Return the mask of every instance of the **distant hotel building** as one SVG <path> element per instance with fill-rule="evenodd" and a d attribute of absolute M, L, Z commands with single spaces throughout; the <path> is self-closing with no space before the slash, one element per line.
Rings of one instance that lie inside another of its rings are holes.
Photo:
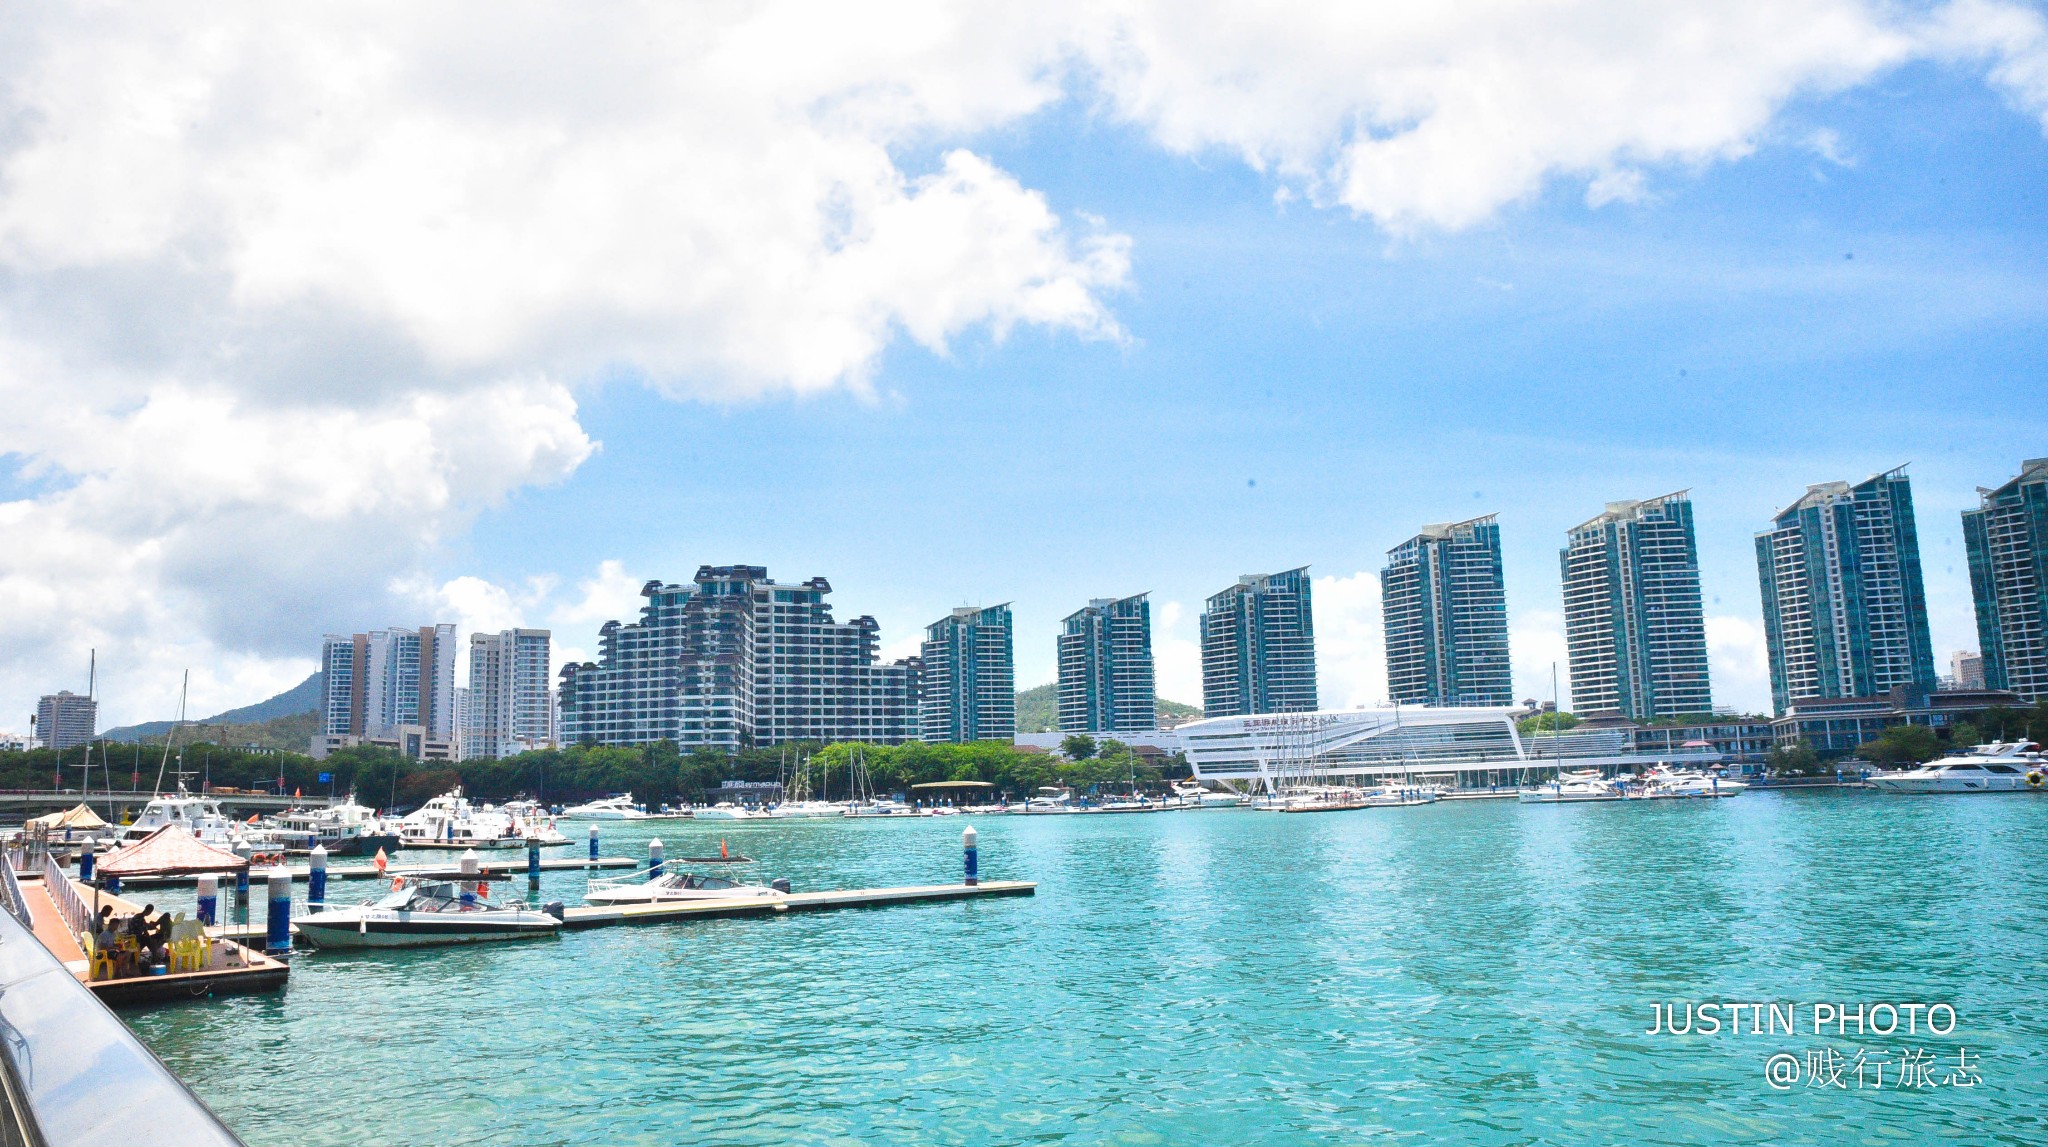
<path fill-rule="evenodd" d="M 1583 717 L 1622 716 L 1639 721 L 1712 711 L 1698 563 L 1691 508 L 1685 491 L 1650 499 L 1609 503 L 1604 513 L 1572 529 L 1561 553 L 1573 712 Z"/>
<path fill-rule="evenodd" d="M 1506 706 L 1514 703 L 1499 530 L 1493 515 L 1462 522 L 1427 526 L 1418 536 L 1389 551 L 1381 583 L 1390 697 L 1397 702 L 1443 706 Z"/>
<path fill-rule="evenodd" d="M 1980 489 L 1980 508 L 1962 514 L 1986 688 L 2009 690 L 2029 703 L 2048 698 L 2048 458 L 2026 460 L 2018 477 L 1995 489 Z"/>
<path fill-rule="evenodd" d="M 1156 695 L 1147 594 L 1121 599 L 1096 599 L 1064 620 L 1058 642 L 1058 718 L 1061 731 L 1082 733 L 1147 731 L 1156 728 Z"/>
<path fill-rule="evenodd" d="M 1814 485 L 1755 539 L 1774 705 L 1780 715 L 1796 702 L 1887 694 L 1897 686 L 1935 687 L 1935 672 L 1909 480 L 1900 469 L 1876 475 L 1856 485 L 1838 481 Z"/>
<path fill-rule="evenodd" d="M 45 695 L 39 699 L 34 725 L 34 733 L 42 747 L 59 750 L 91 743 L 96 734 L 97 703 L 94 699 L 65 690 L 53 695 Z"/>
<path fill-rule="evenodd" d="M 1957 650 L 1951 654 L 1951 687 L 1960 690 L 1974 690 L 1986 688 L 1983 657 L 1978 652 Z"/>
<path fill-rule="evenodd" d="M 452 623 L 413 629 L 395 628 L 350 636 L 328 635 L 322 649 L 321 727 L 312 739 L 311 754 L 318 759 L 339 748 L 365 744 L 391 745 L 410 758 L 452 759 L 457 755 L 456 632 Z"/>
<path fill-rule="evenodd" d="M 1203 716 L 1315 711 L 1318 699 L 1311 583 L 1305 567 L 1268 575 L 1244 575 L 1236 584 L 1208 598 L 1200 621 L 1204 701 Z"/>
<path fill-rule="evenodd" d="M 560 673 L 560 737 L 563 742 L 618 745 L 673 740 L 686 752 L 702 747 L 727 751 L 805 740 L 899 743 L 918 738 L 920 665 L 916 658 L 878 665 L 878 628 L 872 616 L 836 623 L 825 600 L 832 587 L 822 576 L 793 586 L 772 582 L 763 566 L 700 566 L 691 585 L 647 581 L 641 592 L 648 599 L 638 623 L 607 622 L 600 631 L 600 661 L 564 666 Z"/>
<path fill-rule="evenodd" d="M 495 634 L 476 633 L 470 637 L 469 679 L 463 723 L 463 757 L 502 758 L 553 744 L 553 710 L 551 684 L 551 633 L 544 629 L 514 629 Z"/>
<path fill-rule="evenodd" d="M 921 738 L 927 742 L 1014 741 L 1016 728 L 1012 617 L 1007 604 L 984 608 L 962 607 L 927 627 L 921 650 L 922 667 L 920 722 Z"/>

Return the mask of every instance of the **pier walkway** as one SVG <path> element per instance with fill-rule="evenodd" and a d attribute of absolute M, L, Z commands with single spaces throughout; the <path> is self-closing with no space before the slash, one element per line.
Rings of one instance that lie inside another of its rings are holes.
<path fill-rule="evenodd" d="M 328 866 L 327 878 L 330 882 L 342 880 L 387 879 L 402 877 L 418 879 L 458 879 L 464 876 L 458 862 L 435 865 L 389 865 L 381 874 L 373 865 Z M 543 872 L 591 869 L 615 870 L 637 868 L 641 863 L 630 857 L 607 857 L 596 860 L 549 858 L 539 862 Z M 481 859 L 478 872 L 489 880 L 503 880 L 522 875 L 527 871 L 527 862 L 522 851 L 516 860 Z M 189 887 L 197 885 L 197 874 L 172 875 L 122 878 L 123 888 Z M 284 868 L 296 883 L 309 880 L 310 867 L 305 864 Z M 232 885 L 232 872 L 215 874 Z M 271 869 L 252 870 L 252 881 Z"/>

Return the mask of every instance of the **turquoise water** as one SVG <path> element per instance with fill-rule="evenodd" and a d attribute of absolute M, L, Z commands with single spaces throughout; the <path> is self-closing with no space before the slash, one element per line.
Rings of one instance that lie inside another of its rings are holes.
<path fill-rule="evenodd" d="M 1722 802 L 1550 807 L 1491 801 L 1307 816 L 1228 811 L 1125 817 L 979 818 L 984 877 L 1038 880 L 1037 897 L 593 931 L 549 941 L 408 953 L 299 955 L 288 993 L 129 1013 L 128 1021 L 250 1144 L 1009 1143 L 1771 1143 L 2048 1141 L 2048 911 L 2035 865 L 2048 849 L 2048 800 L 2028 796 L 1912 799 L 1851 793 L 1751 794 Z M 721 835 L 803 890 L 957 879 L 961 818 L 824 823 L 606 828 L 606 852 L 639 854 L 659 834 L 673 856 L 714 847 Z M 1951 1036 L 1812 1036 L 1803 1006 L 1798 1035 L 1646 1035 L 1654 1004 L 1714 1001 L 1948 1002 L 1959 1015 Z M 1896 1087 L 1769 1087 L 1765 1058 L 1821 1050 L 1938 1056 L 1940 1080 L 1965 1048 L 1978 1086 Z M 582 875 L 555 874 L 544 894 L 567 899 Z"/>

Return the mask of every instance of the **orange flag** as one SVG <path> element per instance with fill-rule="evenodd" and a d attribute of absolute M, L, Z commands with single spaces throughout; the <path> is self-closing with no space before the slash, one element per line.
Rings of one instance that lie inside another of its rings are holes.
<path fill-rule="evenodd" d="M 374 867 L 381 877 L 386 871 L 388 866 L 388 859 L 385 850 L 380 847 L 374 857 Z"/>

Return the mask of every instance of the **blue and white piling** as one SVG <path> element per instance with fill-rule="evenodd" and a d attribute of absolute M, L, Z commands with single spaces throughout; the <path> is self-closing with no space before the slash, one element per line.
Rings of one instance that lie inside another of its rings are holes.
<path fill-rule="evenodd" d="M 460 885 L 460 899 L 465 904 L 474 904 L 478 898 L 477 885 L 481 878 L 480 857 L 474 849 L 466 849 L 459 859 Z"/>
<path fill-rule="evenodd" d="M 92 879 L 95 859 L 92 840 L 88 839 L 83 843 L 78 862 L 78 879 L 82 882 L 88 882 Z"/>
<path fill-rule="evenodd" d="M 975 828 L 970 825 L 963 832 L 964 866 L 965 864 L 964 885 L 971 886 L 978 886 L 978 859 L 977 836 Z"/>
<path fill-rule="evenodd" d="M 541 839 L 536 836 L 528 836 L 526 841 L 527 877 L 530 888 L 538 889 L 541 879 Z"/>
<path fill-rule="evenodd" d="M 201 925 L 210 927 L 218 924 L 218 877 L 210 873 L 200 875 L 197 879 L 196 906 L 196 916 Z"/>
<path fill-rule="evenodd" d="M 589 826 L 588 835 L 588 859 L 592 862 L 596 862 L 599 858 L 599 841 L 600 833 L 599 826 L 594 823 Z"/>
<path fill-rule="evenodd" d="M 659 879 L 663 871 L 663 843 L 657 838 L 649 840 L 648 847 L 648 867 L 650 879 Z"/>
<path fill-rule="evenodd" d="M 327 853 L 323 846 L 317 843 L 310 854 L 308 884 L 308 899 L 309 909 L 316 911 L 324 907 L 327 878 Z"/>
<path fill-rule="evenodd" d="M 268 898 L 266 937 L 266 953 L 275 956 L 288 953 L 291 946 L 291 928 L 292 878 L 289 870 L 279 867 L 269 870 L 266 878 Z"/>
<path fill-rule="evenodd" d="M 233 850 L 235 855 L 245 863 L 237 870 L 234 897 L 236 908 L 245 910 L 248 906 L 250 891 L 250 867 L 247 862 L 251 859 L 252 850 L 248 844 L 235 844 Z"/>

